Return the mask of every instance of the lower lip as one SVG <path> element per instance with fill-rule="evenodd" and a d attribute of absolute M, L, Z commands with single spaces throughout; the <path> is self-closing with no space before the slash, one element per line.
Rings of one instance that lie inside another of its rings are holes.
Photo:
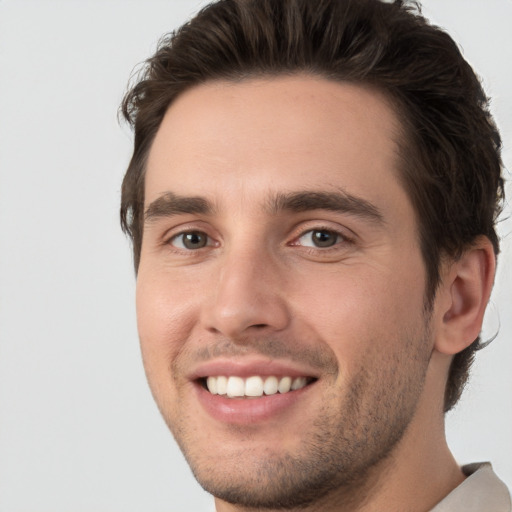
<path fill-rule="evenodd" d="M 314 384 L 311 384 L 298 390 L 282 394 L 278 393 L 271 395 L 265 395 L 260 398 L 228 398 L 223 395 L 214 395 L 210 393 L 202 386 L 198 383 L 197 388 L 198 398 L 201 404 L 208 414 L 216 420 L 223 423 L 241 425 L 247 425 L 266 421 L 274 418 L 278 415 L 284 414 L 290 411 L 293 407 Z"/>

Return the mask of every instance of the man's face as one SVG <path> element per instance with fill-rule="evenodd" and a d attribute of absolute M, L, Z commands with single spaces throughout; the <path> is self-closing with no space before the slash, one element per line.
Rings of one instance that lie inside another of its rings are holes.
<path fill-rule="evenodd" d="M 414 417 L 433 345 L 424 311 L 425 274 L 420 252 L 413 209 L 397 177 L 399 123 L 384 98 L 367 89 L 306 76 L 246 80 L 240 83 L 214 82 L 188 90 L 168 110 L 149 154 L 146 181 L 146 215 L 137 290 L 138 323 L 144 362 L 151 389 L 162 413 L 201 484 L 222 500 L 254 506 L 295 506 L 362 482 L 372 468 L 392 451 Z"/>

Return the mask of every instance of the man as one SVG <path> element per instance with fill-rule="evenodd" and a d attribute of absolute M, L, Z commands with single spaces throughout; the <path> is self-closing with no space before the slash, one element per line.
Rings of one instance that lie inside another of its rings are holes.
<path fill-rule="evenodd" d="M 166 37 L 123 103 L 123 113 L 135 130 L 134 153 L 122 186 L 122 226 L 132 236 L 137 277 L 137 313 L 144 365 L 155 400 L 200 484 L 215 497 L 217 512 L 258 510 L 357 511 L 510 511 L 510 496 L 489 465 L 459 467 L 450 452 L 444 436 L 444 415 L 459 399 L 479 340 L 483 315 L 492 287 L 499 244 L 494 225 L 503 197 L 499 135 L 487 108 L 487 100 L 475 75 L 449 36 L 426 22 L 413 6 L 370 0 L 224 0 L 211 5 L 173 35 Z"/>

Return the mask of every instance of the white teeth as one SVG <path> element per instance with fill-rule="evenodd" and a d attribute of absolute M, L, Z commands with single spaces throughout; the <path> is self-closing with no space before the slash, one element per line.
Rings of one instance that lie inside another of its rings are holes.
<path fill-rule="evenodd" d="M 264 388 L 263 385 L 263 379 L 258 376 L 254 376 L 247 379 L 245 383 L 245 396 L 259 397 L 263 395 Z"/>
<path fill-rule="evenodd" d="M 306 378 L 304 377 L 298 377 L 293 380 L 291 386 L 291 390 L 295 391 L 296 390 L 300 389 L 306 386 L 307 382 Z"/>
<path fill-rule="evenodd" d="M 218 395 L 225 395 L 227 392 L 227 377 L 223 376 L 216 377 L 217 381 L 217 388 L 216 390 Z"/>
<path fill-rule="evenodd" d="M 286 393 L 291 390 L 291 385 L 292 379 L 289 377 L 283 377 L 279 382 L 278 389 L 279 393 Z"/>
<path fill-rule="evenodd" d="M 228 397 L 239 397 L 244 396 L 245 392 L 245 384 L 243 379 L 239 377 L 229 376 L 227 383 L 227 388 L 226 393 Z"/>
<path fill-rule="evenodd" d="M 266 395 L 272 395 L 277 393 L 278 389 L 278 380 L 275 376 L 271 376 L 266 378 L 263 386 L 263 390 Z"/>
<path fill-rule="evenodd" d="M 210 377 L 207 378 L 207 387 L 210 393 L 213 394 L 217 394 L 217 383 L 218 379 L 210 376 Z"/>
<path fill-rule="evenodd" d="M 209 376 L 206 380 L 206 384 L 207 388 L 211 394 L 227 395 L 227 397 L 232 398 L 247 396 L 248 397 L 260 397 L 264 395 L 273 395 L 277 393 L 285 393 L 298 390 L 306 386 L 308 382 L 307 377 L 298 377 L 293 379 L 287 376 L 280 379 L 274 376 L 270 376 L 265 378 L 258 376 L 252 376 L 246 379 L 235 376 L 225 377 L 227 376 Z"/>

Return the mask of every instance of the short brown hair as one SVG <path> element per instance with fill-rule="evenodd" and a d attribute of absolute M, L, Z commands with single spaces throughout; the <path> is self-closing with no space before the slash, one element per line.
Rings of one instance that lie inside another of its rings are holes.
<path fill-rule="evenodd" d="M 500 153 L 501 139 L 488 109 L 488 100 L 477 77 L 450 36 L 424 19 L 419 4 L 397 0 L 392 3 L 374 0 L 221 0 L 208 6 L 178 30 L 163 38 L 154 56 L 147 60 L 137 81 L 122 101 L 122 113 L 135 131 L 134 152 L 122 184 L 121 224 L 133 241 L 135 269 L 139 263 L 143 229 L 145 163 L 153 140 L 168 107 L 182 91 L 202 83 L 218 79 L 236 81 L 258 76 L 306 73 L 337 81 L 365 84 L 384 92 L 395 106 L 403 127 L 400 177 L 416 212 L 427 279 L 426 308 L 430 309 L 438 284 L 441 257 L 458 258 L 481 234 L 489 238 L 498 254 L 500 244 L 494 227 L 504 196 Z M 452 408 L 459 398 L 468 376 L 469 368 L 480 343 L 478 337 L 469 347 L 454 357 L 445 393 L 445 410 Z"/>

